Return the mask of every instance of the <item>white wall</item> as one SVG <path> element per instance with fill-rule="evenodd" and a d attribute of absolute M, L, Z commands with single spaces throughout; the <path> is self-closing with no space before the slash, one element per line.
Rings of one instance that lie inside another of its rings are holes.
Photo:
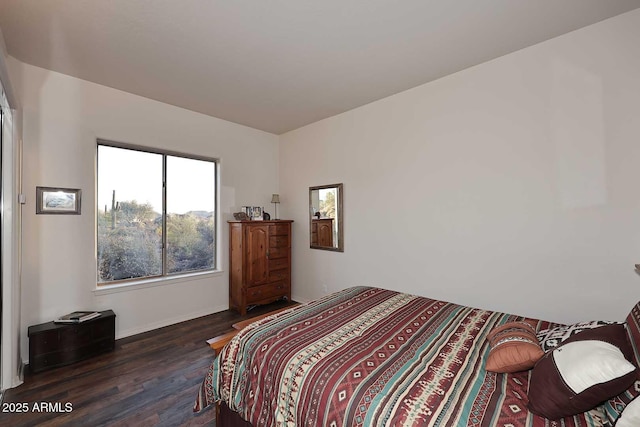
<path fill-rule="evenodd" d="M 11 73 L 16 76 L 23 108 L 24 166 L 24 190 L 28 198 L 23 210 L 23 256 L 22 331 L 31 325 L 51 320 L 70 311 L 81 309 L 113 309 L 116 314 L 116 335 L 121 337 L 225 309 L 228 305 L 228 275 L 226 271 L 185 280 L 169 280 L 165 285 L 118 293 L 96 294 L 95 221 L 95 174 L 96 138 L 111 140 L 206 156 L 220 159 L 221 179 L 221 241 L 219 247 L 223 252 L 221 268 L 227 268 L 227 220 L 243 205 L 268 206 L 271 194 L 278 192 L 278 137 L 270 134 L 25 64 L 11 58 Z M 35 215 L 35 186 L 82 188 L 82 215 Z M 26 333 L 22 340 L 23 355 L 28 355 Z"/>
<path fill-rule="evenodd" d="M 280 182 L 282 217 L 294 219 L 293 298 L 308 299 L 321 295 L 324 284 L 332 291 L 359 284 L 380 286 L 470 305 L 564 322 L 592 319 L 623 319 L 640 296 L 640 278 L 632 267 L 640 258 L 640 54 L 640 10 L 637 10 L 282 135 L 280 149 Z M 308 187 L 344 182 L 345 253 L 309 250 Z"/>

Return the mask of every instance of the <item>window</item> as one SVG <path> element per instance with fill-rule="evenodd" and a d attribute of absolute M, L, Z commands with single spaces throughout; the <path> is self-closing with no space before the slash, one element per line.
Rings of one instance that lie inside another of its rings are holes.
<path fill-rule="evenodd" d="M 119 281 L 157 277 L 193 272 L 212 270 L 216 268 L 216 160 L 165 152 L 98 141 L 97 256 L 98 284 L 103 285 Z"/>

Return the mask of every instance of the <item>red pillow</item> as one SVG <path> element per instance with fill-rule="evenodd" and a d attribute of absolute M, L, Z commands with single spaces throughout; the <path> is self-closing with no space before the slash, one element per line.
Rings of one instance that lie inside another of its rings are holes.
<path fill-rule="evenodd" d="M 536 330 L 532 325 L 524 321 L 515 321 L 506 323 L 495 328 L 489 333 L 488 338 L 490 345 L 490 352 L 484 368 L 488 371 L 502 373 L 518 372 L 532 368 L 535 364 L 544 354 L 542 349 L 536 336 Z"/>

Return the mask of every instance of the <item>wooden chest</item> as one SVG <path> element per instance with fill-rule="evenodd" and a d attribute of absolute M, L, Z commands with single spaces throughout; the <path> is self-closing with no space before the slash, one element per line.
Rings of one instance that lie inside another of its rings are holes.
<path fill-rule="evenodd" d="M 112 351 L 115 347 L 115 313 L 111 310 L 101 312 L 99 317 L 76 324 L 59 324 L 50 322 L 28 327 L 29 347 L 29 367 L 34 373 L 53 368 L 70 364 L 105 352 Z"/>

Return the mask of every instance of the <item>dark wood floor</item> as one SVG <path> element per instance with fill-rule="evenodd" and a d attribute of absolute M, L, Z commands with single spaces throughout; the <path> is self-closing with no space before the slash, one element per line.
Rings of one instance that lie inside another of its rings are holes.
<path fill-rule="evenodd" d="M 168 426 L 215 425 L 213 407 L 194 415 L 192 409 L 200 385 L 213 358 L 213 351 L 206 345 L 206 340 L 230 330 L 232 323 L 286 306 L 287 302 L 278 302 L 273 304 L 255 308 L 243 317 L 233 311 L 225 311 L 141 334 L 117 340 L 115 351 L 76 364 L 35 374 L 26 373 L 23 384 L 6 392 L 1 410 L 12 410 L 11 403 L 26 403 L 29 409 L 28 413 L 14 413 L 0 412 L 0 426 Z M 33 407 L 40 402 L 60 403 L 63 410 L 68 402 L 72 405 L 72 411 L 59 413 L 34 412 Z"/>

